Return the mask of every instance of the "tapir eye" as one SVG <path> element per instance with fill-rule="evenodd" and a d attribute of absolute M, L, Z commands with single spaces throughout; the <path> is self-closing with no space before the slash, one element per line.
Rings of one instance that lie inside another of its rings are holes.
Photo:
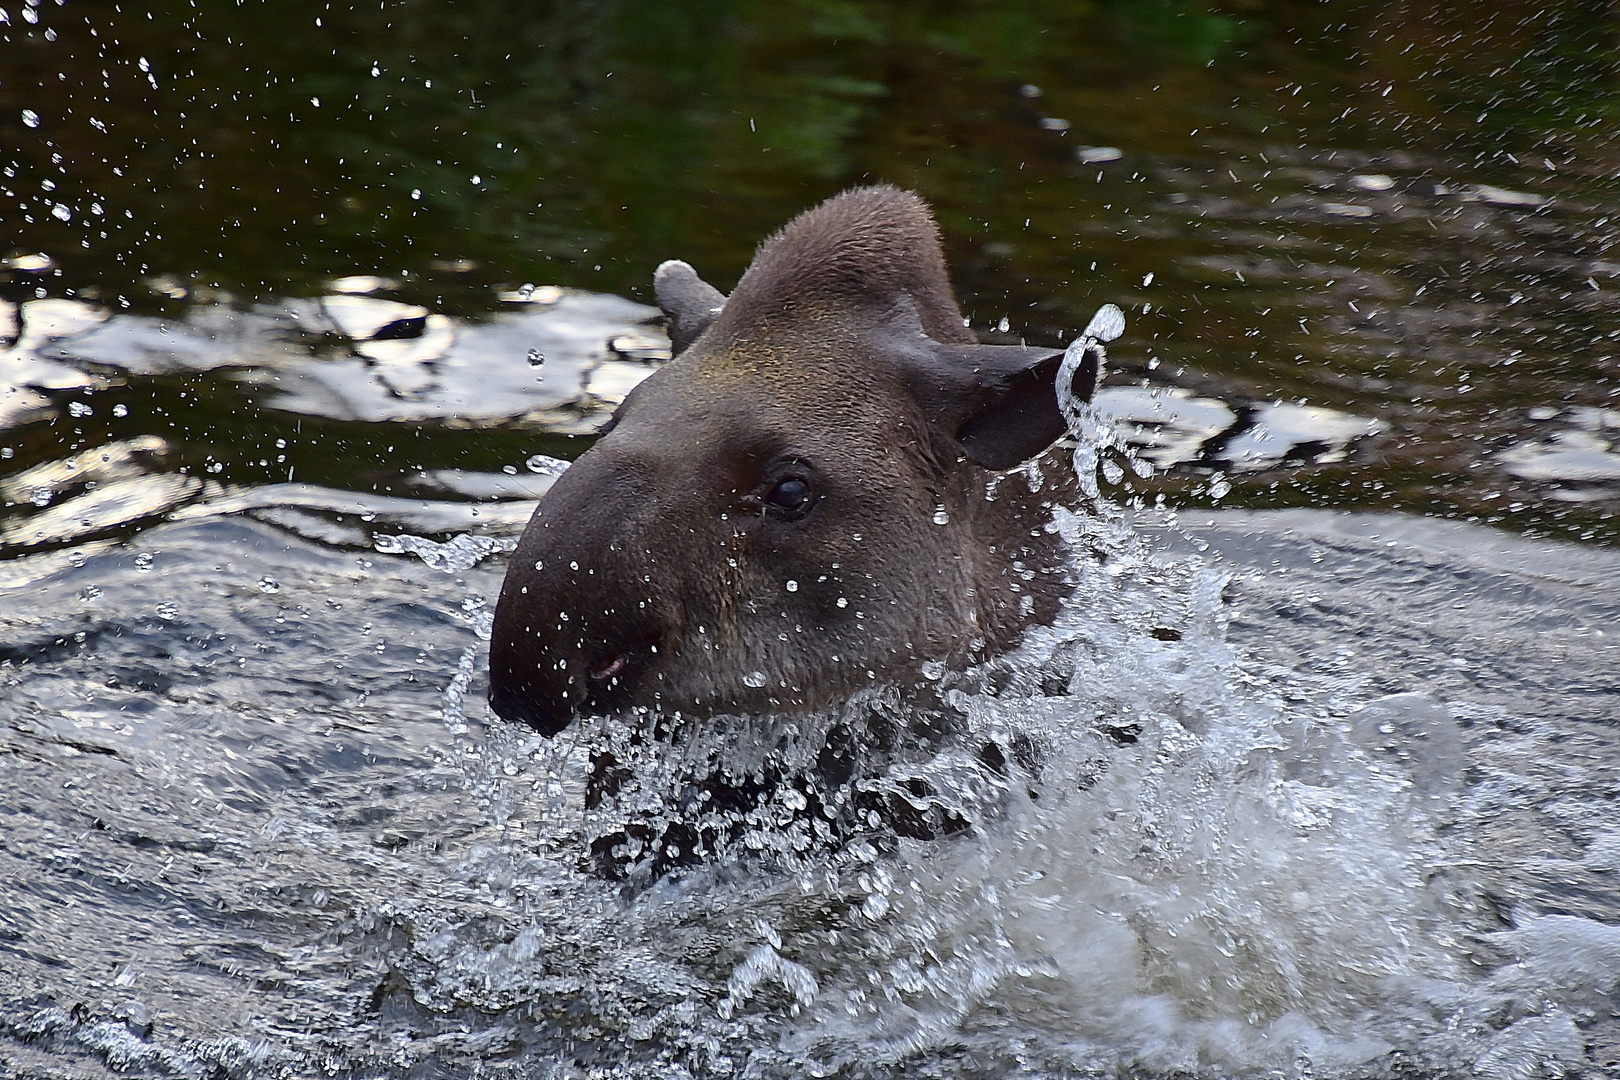
<path fill-rule="evenodd" d="M 797 520 L 807 513 L 814 501 L 809 484 L 803 477 L 790 476 L 777 481 L 765 496 L 766 506 L 787 520 Z"/>

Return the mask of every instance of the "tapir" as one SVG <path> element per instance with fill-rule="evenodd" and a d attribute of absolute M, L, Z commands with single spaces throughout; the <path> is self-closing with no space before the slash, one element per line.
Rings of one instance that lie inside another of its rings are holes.
<path fill-rule="evenodd" d="M 728 297 L 681 261 L 666 262 L 655 270 L 655 296 L 666 318 L 673 357 L 628 394 L 596 441 L 542 497 L 511 559 L 494 616 L 490 653 L 490 702 L 496 713 L 551 737 L 577 717 L 641 710 L 692 718 L 719 712 L 790 713 L 833 706 L 864 687 L 916 683 L 925 663 L 960 668 L 1012 648 L 1029 625 L 1051 619 L 1073 586 L 1063 545 L 1050 528 L 1052 490 L 1002 475 L 1046 451 L 1067 429 L 1054 386 L 1064 349 L 977 342 L 953 296 L 936 224 L 921 198 L 889 185 L 851 189 L 800 215 L 763 243 Z M 1075 371 L 1071 391 L 1089 401 L 1101 372 L 1089 358 Z"/>

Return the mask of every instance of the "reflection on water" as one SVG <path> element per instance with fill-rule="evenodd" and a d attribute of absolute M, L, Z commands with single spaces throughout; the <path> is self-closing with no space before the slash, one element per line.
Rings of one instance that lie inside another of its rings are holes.
<path fill-rule="evenodd" d="M 221 307 L 193 308 L 182 321 L 107 312 L 81 301 L 35 300 L 21 305 L 22 338 L 0 361 L 11 384 L 16 444 L 0 447 L 8 468 L 0 477 L 0 544 L 15 549 L 69 543 L 148 521 L 201 499 L 216 512 L 276 506 L 358 515 L 393 495 L 450 492 L 469 500 L 519 503 L 416 516 L 413 526 L 430 532 L 458 531 L 492 514 L 501 521 L 525 519 L 556 469 L 535 445 L 564 449 L 572 434 L 591 432 L 658 358 L 643 342 L 662 341 L 641 326 L 654 310 L 614 297 L 551 290 L 545 303 L 516 301 L 516 309 L 476 323 L 452 319 L 392 301 L 342 293 L 239 311 Z M 350 447 L 362 441 L 385 479 L 370 484 Z M 453 458 L 456 466 L 429 468 L 420 458 L 401 470 L 401 454 Z M 480 428 L 488 430 L 490 448 L 480 455 L 473 438 L 454 434 Z M 443 449 L 419 449 L 429 426 L 438 430 Z M 65 437 L 80 450 L 54 458 Z M 483 456 L 490 471 L 465 468 Z M 540 441 L 524 430 L 545 429 Z"/>
<path fill-rule="evenodd" d="M 17 468 L 0 478 L 5 545 L 19 547 L 59 544 L 127 526 L 230 489 L 233 507 L 275 502 L 300 473 L 353 489 L 362 478 L 329 458 L 330 434 L 304 435 L 305 417 L 369 432 L 365 441 L 421 439 L 426 428 L 438 429 L 458 464 L 436 468 L 415 460 L 401 469 L 396 442 L 384 443 L 379 488 L 392 493 L 443 491 L 475 500 L 534 500 L 544 490 L 532 461 L 553 459 L 522 453 L 536 428 L 553 436 L 589 436 L 632 388 L 668 357 L 668 340 L 647 324 L 654 310 L 619 298 L 552 289 L 481 321 L 454 319 L 392 300 L 342 293 L 239 310 L 193 307 L 182 321 L 112 314 L 80 301 L 36 300 L 22 304 L 20 341 L 1 357 L 23 454 L 3 448 L 20 465 L 71 430 L 78 453 Z M 1218 501 L 1243 484 L 1303 485 L 1333 476 L 1338 465 L 1381 476 L 1378 458 L 1390 455 L 1391 422 L 1320 406 L 1216 396 L 1158 382 L 1151 376 L 1100 391 L 1097 412 L 1120 429 L 1123 446 L 1155 468 L 1156 481 L 1105 466 L 1105 479 L 1126 493 L 1200 495 Z M 1613 409 L 1537 407 L 1524 413 L 1521 435 L 1476 452 L 1479 481 L 1498 487 L 1529 481 L 1543 501 L 1605 507 L 1620 476 Z M 450 438 L 457 431 L 482 428 L 512 448 L 496 472 L 461 468 L 471 441 Z M 256 413 L 235 448 L 206 414 L 224 406 Z M 157 404 L 178 379 L 202 381 L 209 391 L 177 389 L 175 407 Z M 163 433 L 91 443 L 85 428 L 109 434 L 155 429 Z M 332 493 L 331 509 L 368 496 Z M 262 437 L 288 427 L 266 457 Z M 175 437 L 177 406 L 194 417 Z M 1501 508 L 1516 512 L 1527 504 L 1504 500 Z M 266 479 L 282 480 L 271 488 L 251 488 Z M 1502 489 L 1480 497 L 1501 502 Z"/>
<path fill-rule="evenodd" d="M 1549 480 L 1561 483 L 1551 497 L 1573 501 L 1602 500 L 1608 496 L 1602 485 L 1620 480 L 1620 410 L 1576 408 L 1566 414 L 1552 408 L 1532 410 L 1530 418 L 1553 430 L 1536 433 L 1542 437 L 1511 446 L 1499 455 L 1504 467 L 1515 475 L 1535 480 Z"/>

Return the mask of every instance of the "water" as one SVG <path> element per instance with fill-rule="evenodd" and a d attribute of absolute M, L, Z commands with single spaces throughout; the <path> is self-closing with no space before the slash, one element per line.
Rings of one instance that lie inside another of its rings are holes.
<path fill-rule="evenodd" d="M 1612 18 L 1579 2 L 1393 11 L 1346 2 L 1214 8 L 1194 3 L 985 5 L 919 21 L 894 5 L 436 4 L 391 1 L 361 12 L 274 3 L 166 9 L 23 3 L 0 15 L 0 544 L 0 1071 L 7 1075 L 1034 1076 L 1598 1077 L 1620 1074 L 1615 510 L 1620 507 Z M 947 738 L 886 747 L 820 834 L 808 790 L 784 789 L 695 870 L 620 883 L 593 872 L 592 841 L 685 815 L 692 777 L 765 770 L 801 778 L 838 727 L 917 718 L 884 688 L 796 727 L 743 716 L 647 744 L 626 723 L 579 727 L 553 744 L 493 721 L 484 705 L 487 614 L 512 543 L 545 488 L 669 348 L 646 301 L 653 266 L 680 256 L 725 288 L 769 230 L 823 196 L 870 177 L 917 188 L 936 206 L 963 306 L 986 341 L 1071 342 L 1104 302 L 1124 309 L 1079 457 L 1111 511 L 1067 524 L 1085 587 L 1057 625 L 982 672 L 926 672 Z M 588 799 L 590 755 L 607 744 L 631 767 L 620 798 Z M 862 810 L 899 799 L 950 836 L 908 840 Z"/>
<path fill-rule="evenodd" d="M 192 329 L 171 345 L 116 325 L 68 366 L 0 366 L 7 474 L 131 431 L 174 439 L 171 417 L 193 418 L 175 465 L 254 485 L 298 474 L 349 488 L 405 489 L 416 471 L 521 463 L 501 419 L 578 438 L 630 376 L 610 364 L 583 416 L 547 387 L 569 381 L 543 338 L 492 347 L 478 370 L 498 388 L 536 390 L 529 409 L 493 417 L 469 394 L 460 413 L 480 434 L 441 439 L 439 352 L 496 313 L 555 303 L 559 287 L 650 300 L 651 268 L 677 256 L 728 288 L 762 238 L 804 207 L 865 178 L 916 188 L 938 208 L 955 282 L 976 329 L 998 339 L 1066 344 L 1106 300 L 1125 308 L 1134 331 L 1111 350 L 1114 389 L 1143 387 L 1221 403 L 1231 415 L 1179 469 L 1122 483 L 1181 505 L 1336 506 L 1481 520 L 1521 533 L 1613 542 L 1616 517 L 1616 298 L 1613 20 L 1577 0 L 1390 11 L 1354 2 L 1209 7 L 1197 0 L 1085 5 L 1029 0 L 1014 11 L 965 9 L 926 26 L 889 3 L 864 11 L 728 0 L 699 9 L 656 3 L 444 6 L 415 0 L 315 13 L 281 0 L 139 12 L 22 4 L 0 28 L 8 79 L 1 88 L 0 331 L 67 339 L 109 315 L 139 315 Z M 227 358 L 194 363 L 197 333 L 228 339 L 261 304 L 277 313 L 270 343 L 250 328 Z M 592 335 L 604 359 L 636 364 L 665 346 L 628 325 Z M 259 387 L 247 375 L 294 352 L 317 381 L 285 411 L 290 385 Z M 387 300 L 400 337 L 359 341 Z M 345 442 L 348 469 L 329 469 L 334 440 Z M 344 324 L 350 297 L 373 312 Z M 570 458 L 582 442 L 537 447 Z"/>
<path fill-rule="evenodd" d="M 1603 1076 L 1620 1054 L 1613 997 L 1620 974 L 1620 892 L 1615 889 L 1614 597 L 1612 553 L 1513 540 L 1474 526 L 1293 511 L 1071 523 L 1087 581 L 1073 610 L 992 671 L 944 678 L 974 740 L 1036 736 L 1046 748 L 1038 773 L 997 774 L 954 746 L 895 765 L 890 776 L 923 776 L 975 825 L 947 840 L 897 843 L 880 826 L 830 850 L 740 842 L 702 868 L 630 892 L 590 872 L 585 843 L 615 811 L 583 805 L 587 730 L 552 744 L 492 720 L 482 702 L 481 601 L 499 585 L 502 543 L 485 531 L 441 548 L 375 520 L 380 551 L 340 550 L 232 512 L 158 526 L 94 554 L 14 561 L 6 580 L 4 924 L 3 1028 L 13 1068 L 275 1075 L 603 1070 L 622 1075 L 884 1075 L 893 1068 L 956 1075 L 1402 1075 L 1538 1076 L 1543 1068 Z M 771 750 L 720 728 L 690 733 L 684 759 Z M 669 761 L 660 750 L 632 763 L 651 792 Z M 791 738 L 773 753 L 804 761 Z"/>

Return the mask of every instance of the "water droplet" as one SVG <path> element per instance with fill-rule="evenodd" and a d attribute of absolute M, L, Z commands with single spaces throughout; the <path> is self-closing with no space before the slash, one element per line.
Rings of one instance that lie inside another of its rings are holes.
<path fill-rule="evenodd" d="M 936 682 L 944 676 L 946 669 L 945 662 L 935 660 L 924 662 L 921 666 L 921 673 L 924 678 Z"/>
<path fill-rule="evenodd" d="M 799 584 L 796 580 L 788 579 L 785 586 L 788 592 L 798 592 Z"/>
<path fill-rule="evenodd" d="M 270 594 L 278 592 L 281 586 L 279 582 L 272 576 L 266 575 L 259 580 L 258 585 L 259 590 L 263 593 Z"/>
<path fill-rule="evenodd" d="M 142 552 L 136 556 L 134 561 L 135 569 L 140 573 L 147 573 L 151 570 L 154 560 L 153 554 L 146 552 Z"/>
<path fill-rule="evenodd" d="M 53 207 L 51 212 L 53 217 L 65 222 L 71 220 L 72 212 L 66 205 L 58 204 Z"/>
<path fill-rule="evenodd" d="M 179 613 L 178 605 L 172 602 L 165 601 L 157 604 L 155 608 L 155 612 L 160 618 L 171 621 L 177 618 Z"/>
<path fill-rule="evenodd" d="M 1089 337 L 1102 342 L 1110 342 L 1121 336 L 1125 329 L 1125 319 L 1122 311 L 1116 304 L 1108 303 L 1099 307 L 1083 332 L 1081 337 Z"/>
<path fill-rule="evenodd" d="M 313 96 L 309 99 L 312 106 L 318 108 L 320 107 L 320 101 L 318 97 L 313 97 Z"/>
<path fill-rule="evenodd" d="M 943 505 L 937 506 L 932 518 L 934 524 L 943 526 L 949 523 L 949 516 L 947 510 Z"/>
<path fill-rule="evenodd" d="M 516 475 L 517 471 L 516 467 L 508 464 L 509 465 L 503 465 L 501 469 L 502 473 L 506 475 Z"/>
<path fill-rule="evenodd" d="M 526 301 L 531 298 L 536 288 L 533 283 L 525 283 L 516 290 L 517 295 L 520 300 Z"/>
<path fill-rule="evenodd" d="M 475 186 L 478 186 L 482 184 L 481 176 L 477 175 L 473 175 L 470 179 L 470 183 Z"/>
<path fill-rule="evenodd" d="M 1208 490 L 1212 499 L 1219 500 L 1231 492 L 1231 485 L 1224 475 L 1217 474 L 1209 480 Z"/>
<path fill-rule="evenodd" d="M 411 199 L 419 201 L 422 197 L 422 193 L 420 189 L 413 189 L 410 194 Z"/>
<path fill-rule="evenodd" d="M 30 128 L 38 128 L 40 124 L 40 119 L 37 113 L 30 109 L 22 109 L 21 116 L 24 125 Z"/>
<path fill-rule="evenodd" d="M 761 688 L 765 686 L 767 681 L 766 675 L 762 672 L 757 670 L 749 673 L 744 677 L 743 681 L 746 686 L 753 688 Z"/>
<path fill-rule="evenodd" d="M 842 608 L 846 608 L 848 604 L 847 598 L 839 597 L 836 602 L 837 607 Z"/>
<path fill-rule="evenodd" d="M 1077 160 L 1083 164 L 1104 164 L 1118 161 L 1124 156 L 1121 148 L 1110 146 L 1083 146 L 1077 148 L 1076 153 Z"/>
<path fill-rule="evenodd" d="M 541 366 L 545 363 L 545 358 L 541 351 L 534 348 L 528 350 L 526 359 L 529 365 L 537 368 Z"/>
<path fill-rule="evenodd" d="M 999 332 L 1005 333 L 1010 331 L 1010 321 L 1007 316 L 1003 316 L 1000 320 L 997 327 Z"/>
<path fill-rule="evenodd" d="M 112 410 L 112 415 L 118 418 L 122 418 L 128 416 L 128 408 L 122 404 L 115 404 Z"/>
<path fill-rule="evenodd" d="M 99 598 L 102 594 L 102 589 L 96 585 L 88 585 L 78 594 L 81 601 L 90 601 Z"/>
<path fill-rule="evenodd" d="M 525 465 L 531 472 L 544 475 L 559 475 L 568 468 L 569 462 L 545 455 L 537 454 L 526 459 Z"/>
<path fill-rule="evenodd" d="M 1143 287 L 1149 286 L 1153 281 L 1155 276 L 1153 272 L 1150 271 L 1144 275 L 1142 283 Z"/>
<path fill-rule="evenodd" d="M 42 507 L 49 505 L 54 497 L 55 492 L 51 487 L 42 485 L 34 488 L 31 494 L 31 501 L 35 506 Z"/>
<path fill-rule="evenodd" d="M 92 415 L 93 411 L 92 407 L 86 403 L 77 401 L 69 402 L 68 410 L 71 416 L 78 418 L 84 417 Z"/>

